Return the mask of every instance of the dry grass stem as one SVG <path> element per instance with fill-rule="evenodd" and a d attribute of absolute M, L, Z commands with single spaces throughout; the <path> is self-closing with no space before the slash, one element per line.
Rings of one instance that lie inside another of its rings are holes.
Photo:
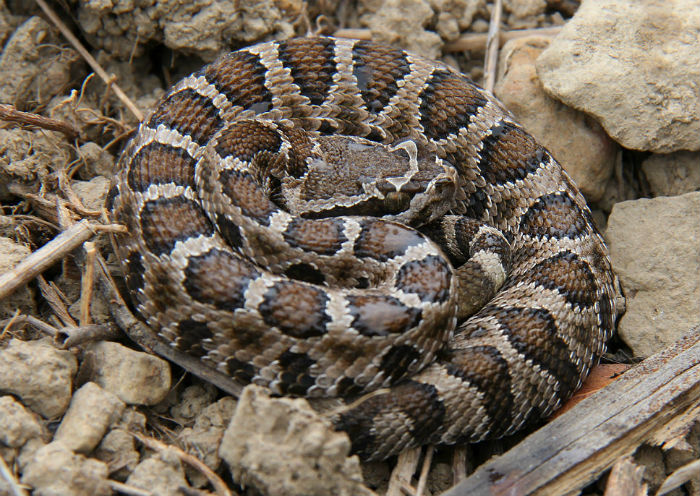
<path fill-rule="evenodd" d="M 53 282 L 49 283 L 45 280 L 43 275 L 37 276 L 37 280 L 41 294 L 53 311 L 56 318 L 65 326 L 77 327 L 77 324 L 68 311 L 66 306 L 68 303 L 64 296 Z"/>
<path fill-rule="evenodd" d="M 55 336 L 59 333 L 59 329 L 32 316 L 16 314 L 16 315 L 9 319 L 0 320 L 0 325 L 3 329 L 2 333 L 0 333 L 0 340 L 4 337 L 5 333 L 11 331 L 13 327 L 26 323 L 51 336 Z"/>
<path fill-rule="evenodd" d="M 93 324 L 77 327 L 65 327 L 57 331 L 54 341 L 64 349 L 70 348 L 91 342 L 100 341 L 105 341 L 118 339 L 122 335 L 118 329 L 114 324 Z"/>
<path fill-rule="evenodd" d="M 411 479 L 416 470 L 420 458 L 421 448 L 413 448 L 404 451 L 398 456 L 397 463 L 392 472 L 390 478 L 387 491 L 385 496 L 402 496 L 405 492 L 405 487 L 411 488 Z M 412 488 L 410 494 L 414 493 Z"/>
<path fill-rule="evenodd" d="M 446 44 L 443 49 L 444 53 L 471 51 L 480 52 L 485 50 L 488 38 L 488 33 L 469 33 L 463 35 L 455 41 Z M 561 31 L 561 27 L 552 27 L 528 29 L 504 31 L 500 32 L 499 41 L 500 46 L 513 39 L 521 38 L 531 36 L 549 36 L 554 37 Z"/>
<path fill-rule="evenodd" d="M 426 486 L 428 474 L 432 463 L 434 448 L 432 445 L 426 447 L 426 451 L 418 482 L 416 488 L 416 496 L 422 496 Z"/>
<path fill-rule="evenodd" d="M 36 0 L 36 2 L 48 17 L 83 58 L 105 83 L 112 88 L 115 94 L 139 121 L 143 121 L 144 117 L 142 113 L 123 91 L 114 81 L 114 76 L 110 76 L 92 56 L 55 13 L 43 0 Z"/>
<path fill-rule="evenodd" d="M 493 5 L 487 38 L 486 47 L 486 51 L 484 67 L 485 79 L 485 89 L 492 93 L 495 86 L 496 76 L 496 71 L 498 63 L 499 44 L 502 9 L 502 0 L 496 0 Z"/>
<path fill-rule="evenodd" d="M 21 126 L 26 126 L 35 127 L 48 130 L 61 132 L 70 140 L 76 139 L 79 135 L 79 131 L 73 126 L 66 122 L 50 118 L 33 113 L 25 112 L 17 110 L 14 106 L 7 104 L 0 104 L 0 120 L 17 123 Z"/>
<path fill-rule="evenodd" d="M 112 480 L 108 481 L 110 487 L 117 493 L 124 494 L 130 496 L 154 496 L 154 493 L 136 487 Z"/>
<path fill-rule="evenodd" d="M 90 308 L 93 296 L 94 278 L 94 272 L 96 257 L 96 250 L 95 243 L 90 241 L 86 241 L 83 246 L 86 253 L 85 264 L 81 282 L 80 313 L 80 326 L 87 326 L 91 324 Z"/>
<path fill-rule="evenodd" d="M 0 456 L 0 476 L 6 483 L 6 485 L 9 490 L 8 494 L 12 496 L 28 496 L 28 494 L 20 485 L 17 481 L 7 465 L 4 460 L 2 456 Z"/>
<path fill-rule="evenodd" d="M 452 463 L 453 485 L 457 483 L 466 478 L 467 474 L 466 466 L 467 462 L 467 446 L 456 446 L 453 451 Z"/>

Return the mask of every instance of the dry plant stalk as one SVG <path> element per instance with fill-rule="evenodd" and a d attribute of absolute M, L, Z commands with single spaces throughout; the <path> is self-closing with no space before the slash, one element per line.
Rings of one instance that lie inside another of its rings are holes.
<path fill-rule="evenodd" d="M 72 140 L 79 137 L 79 132 L 75 127 L 68 123 L 60 120 L 50 118 L 34 113 L 19 111 L 14 106 L 7 104 L 0 104 L 0 120 L 16 123 L 22 126 L 38 127 L 43 129 L 62 132 L 68 139 Z"/>

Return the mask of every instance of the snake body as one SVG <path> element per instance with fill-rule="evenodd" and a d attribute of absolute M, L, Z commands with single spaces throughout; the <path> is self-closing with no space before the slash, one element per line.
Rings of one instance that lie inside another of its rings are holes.
<path fill-rule="evenodd" d="M 116 237 L 115 244 L 133 306 L 157 338 L 239 383 L 260 383 L 276 394 L 344 398 L 346 405 L 327 414 L 336 427 L 349 433 L 354 451 L 367 458 L 384 458 L 416 444 L 469 442 L 506 435 L 554 411 L 576 390 L 603 352 L 618 312 L 618 285 L 604 245 L 582 195 L 552 156 L 519 126 L 496 99 L 450 67 L 389 47 L 365 41 L 316 37 L 258 44 L 223 56 L 170 88 L 124 149 L 106 207 L 129 231 Z"/>

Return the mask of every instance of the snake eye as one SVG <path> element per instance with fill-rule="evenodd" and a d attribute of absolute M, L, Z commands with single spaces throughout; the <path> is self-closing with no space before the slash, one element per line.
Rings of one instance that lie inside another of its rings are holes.
<path fill-rule="evenodd" d="M 388 214 L 393 214 L 405 211 L 410 205 L 410 200 L 411 198 L 409 194 L 401 191 L 394 191 L 386 194 L 384 201 L 384 206 Z"/>

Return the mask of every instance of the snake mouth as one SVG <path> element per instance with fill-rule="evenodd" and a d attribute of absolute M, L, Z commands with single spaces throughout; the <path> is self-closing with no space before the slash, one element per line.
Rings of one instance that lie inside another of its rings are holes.
<path fill-rule="evenodd" d="M 383 201 L 387 214 L 396 214 L 405 211 L 410 207 L 411 199 L 411 195 L 403 191 L 394 191 L 386 194 Z"/>

